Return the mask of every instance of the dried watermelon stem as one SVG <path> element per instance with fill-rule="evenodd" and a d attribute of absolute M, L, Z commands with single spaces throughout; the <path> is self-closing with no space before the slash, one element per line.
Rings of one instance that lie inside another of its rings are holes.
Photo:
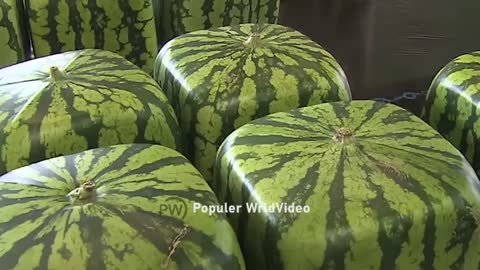
<path fill-rule="evenodd" d="M 95 193 L 96 186 L 94 182 L 90 181 L 86 181 L 79 187 L 75 189 L 66 195 L 73 201 L 74 201 L 81 200 L 79 201 L 91 199 L 95 194 L 96 192 Z"/>
<path fill-rule="evenodd" d="M 353 133 L 350 129 L 342 127 L 337 130 L 335 135 L 333 137 L 334 140 L 343 143 L 353 138 Z"/>
<path fill-rule="evenodd" d="M 169 253 L 162 264 L 162 269 L 166 269 L 168 267 L 171 260 L 171 258 L 175 252 L 175 251 L 178 246 L 182 242 L 182 238 L 188 233 L 188 229 L 189 227 L 186 223 L 183 228 L 179 234 L 175 237 L 171 244 L 169 248 Z"/>
<path fill-rule="evenodd" d="M 50 79 L 56 82 L 61 81 L 62 81 L 66 80 L 66 76 L 58 67 L 54 66 L 51 66 L 49 70 L 50 75 Z"/>
<path fill-rule="evenodd" d="M 259 47 L 259 46 L 261 42 L 261 37 L 260 33 L 256 32 L 252 32 L 254 33 L 251 33 L 247 40 L 244 42 L 245 46 L 246 46 L 252 49 Z"/>

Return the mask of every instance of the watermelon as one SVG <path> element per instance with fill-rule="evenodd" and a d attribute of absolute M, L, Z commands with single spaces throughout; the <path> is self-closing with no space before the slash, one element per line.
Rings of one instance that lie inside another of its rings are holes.
<path fill-rule="evenodd" d="M 0 59 L 0 68 L 6 66 L 18 63 L 26 60 L 26 49 L 24 43 L 27 35 L 22 18 L 23 6 L 22 1 L 16 0 L 0 0 L 0 53 L 2 56 Z"/>
<path fill-rule="evenodd" d="M 143 143 L 160 144 L 180 151 L 178 123 L 173 110 L 158 84 L 146 73 L 122 57 L 112 52 L 91 49 L 80 51 L 74 51 L 36 59 L 9 67 L 0 70 L 0 175 L 13 169 L 46 159 L 62 155 L 76 153 L 88 149 L 118 144 L 135 143 Z"/>
<path fill-rule="evenodd" d="M 353 101 L 322 104 L 271 115 L 254 121 L 238 129 L 227 138 L 219 150 L 213 187 L 221 203 L 242 206 L 241 211 L 229 213 L 249 269 L 300 269 L 304 270 L 319 269 L 354 270 L 367 269 L 397 270 L 422 269 L 480 269 L 480 224 L 475 217 L 480 209 L 480 182 L 468 162 L 455 147 L 419 118 L 395 105 L 372 101 Z"/>
<path fill-rule="evenodd" d="M 50 159 L 15 170 L 0 177 L 0 233 L 2 237 L 0 244 L 0 264 L 3 269 L 35 269 L 39 270 L 88 269 L 96 270 L 111 269 L 147 270 L 172 269 L 245 269 L 242 255 L 234 233 L 224 213 L 214 213 L 194 212 L 192 208 L 195 203 L 207 206 L 219 205 L 216 197 L 199 173 L 184 156 L 169 148 L 157 145 L 132 144 L 93 149 L 72 155 Z M 165 211 L 166 206 L 186 207 L 178 211 Z"/>
<path fill-rule="evenodd" d="M 434 79 L 428 91 L 422 117 L 426 121 L 455 146 L 459 149 L 470 162 L 479 175 L 480 171 L 480 109 L 478 102 L 480 95 L 480 51 L 457 57 L 440 70 Z"/>
<path fill-rule="evenodd" d="M 253 0 L 248 1 L 240 0 L 232 0 L 228 1 L 222 0 L 153 0 L 157 29 L 157 33 L 159 45 L 163 45 L 172 38 L 190 32 L 225 26 L 236 25 L 244 23 L 277 23 L 279 14 L 280 0 Z"/>
<path fill-rule="evenodd" d="M 62 0 L 58 1 L 42 0 L 26 0 L 27 11 L 32 35 L 32 44 L 34 53 L 37 57 L 49 55 L 67 51 L 83 49 L 101 49 L 118 53 L 142 68 L 148 73 L 152 73 L 155 57 L 158 51 L 155 23 L 151 1 L 147 0 L 114 1 L 108 0 L 82 1 Z"/>
<path fill-rule="evenodd" d="M 169 42 L 159 53 L 155 67 L 154 77 L 161 85 L 176 112 L 184 139 L 186 155 L 200 171 L 210 182 L 217 148 L 229 133 L 252 120 L 268 114 L 319 103 L 352 99 L 344 72 L 333 56 L 317 44 L 299 32 L 283 26 L 275 25 L 242 24 L 237 26 L 197 31 L 183 35 Z"/>

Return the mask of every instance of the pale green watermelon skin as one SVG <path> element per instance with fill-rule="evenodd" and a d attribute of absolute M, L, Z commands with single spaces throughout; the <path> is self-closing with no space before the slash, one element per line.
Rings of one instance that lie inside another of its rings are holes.
<path fill-rule="evenodd" d="M 1 53 L 0 62 L 0 68 L 18 63 L 27 60 L 25 44 L 28 35 L 27 30 L 23 21 L 22 15 L 24 15 L 22 1 L 16 0 L 2 0 L 0 3 L 0 55 Z"/>
<path fill-rule="evenodd" d="M 280 0 L 251 0 L 247 1 L 241 0 L 231 0 L 227 1 L 223 0 L 153 0 L 157 29 L 157 35 L 159 39 L 159 45 L 162 46 L 171 39 L 186 33 L 213 28 L 249 23 L 269 23 L 274 24 L 278 22 L 279 11 L 280 7 Z"/>
<path fill-rule="evenodd" d="M 212 186 L 220 201 L 235 205 L 284 203 L 288 205 L 309 206 L 309 212 L 296 211 L 292 212 L 248 213 L 245 206 L 240 213 L 231 213 L 229 217 L 237 234 L 249 269 L 304 270 L 322 269 L 351 270 L 367 269 L 398 270 L 449 269 L 453 270 L 480 269 L 480 183 L 472 167 L 459 151 L 430 126 L 414 115 L 397 106 L 371 101 L 353 101 L 322 104 L 271 115 L 254 121 L 238 129 L 227 138 L 220 149 L 217 157 L 215 182 Z"/>
<path fill-rule="evenodd" d="M 37 59 L 5 68 L 0 70 L 0 175 L 17 168 L 46 159 L 67 154 L 71 154 L 90 149 L 105 146 L 130 143 L 141 143 L 160 144 L 173 149 L 181 150 L 178 122 L 168 100 L 156 82 L 146 73 L 119 55 L 106 51 L 92 49 L 64 53 Z M 54 81 L 48 72 L 54 65 L 65 78 Z"/>
<path fill-rule="evenodd" d="M 185 144 L 185 153 L 209 182 L 212 177 L 213 166 L 218 147 L 230 132 L 254 119 L 273 113 L 316 104 L 351 99 L 349 84 L 342 68 L 332 55 L 319 45 L 301 33 L 284 26 L 269 24 L 264 25 L 254 24 L 243 24 L 236 26 L 197 31 L 177 37 L 163 47 L 158 56 L 154 72 L 154 78 L 162 87 L 176 112 Z M 257 35 L 255 39 L 251 39 L 252 35 Z"/>
<path fill-rule="evenodd" d="M 33 51 L 36 57 L 45 56 L 73 50 L 88 49 L 101 49 L 111 51 L 123 56 L 150 74 L 153 69 L 154 60 L 158 50 L 155 22 L 151 0 L 124 0 L 120 1 L 102 0 L 79 1 L 63 0 L 54 1 L 48 0 L 27 0 L 26 4 L 29 24 L 31 30 Z"/>
<path fill-rule="evenodd" d="M 244 262 L 234 233 L 225 215 L 194 212 L 192 208 L 194 202 L 204 205 L 218 205 L 216 197 L 199 173 L 186 158 L 172 149 L 156 145 L 134 144 L 93 149 L 76 154 L 55 158 L 21 168 L 0 177 L 0 233 L 2 237 L 0 244 L 0 263 L 3 269 L 74 270 L 109 270 L 120 269 L 139 270 L 180 269 L 219 270 L 224 269 L 245 270 Z M 87 180 L 95 183 L 96 196 L 89 200 L 77 200 L 74 204 L 65 196 Z M 187 224 L 188 228 L 165 268 L 170 245 Z M 161 205 L 177 205 L 183 201 L 186 211 L 181 214 L 161 210 Z"/>
<path fill-rule="evenodd" d="M 470 162 L 479 175 L 480 173 L 480 111 L 478 101 L 480 97 L 480 51 L 477 51 L 459 56 L 454 59 L 443 67 L 437 74 L 434 79 L 427 94 L 422 116 L 424 120 L 433 127 L 449 141 L 459 149 Z"/>

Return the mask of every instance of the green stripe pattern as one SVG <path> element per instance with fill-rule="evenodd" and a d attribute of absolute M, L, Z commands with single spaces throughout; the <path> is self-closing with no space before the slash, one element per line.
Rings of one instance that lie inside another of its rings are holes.
<path fill-rule="evenodd" d="M 226 26 L 248 23 L 268 23 L 275 24 L 278 20 L 280 0 L 231 0 L 227 1 L 223 0 L 153 0 L 155 12 L 155 17 L 157 21 L 157 33 L 160 45 L 164 44 L 171 39 L 180 35 L 194 31 Z"/>
<path fill-rule="evenodd" d="M 233 132 L 220 147 L 216 167 L 216 179 L 213 189 L 221 201 L 236 205 L 284 203 L 288 205 L 309 206 L 308 214 L 301 211 L 256 213 L 244 211 L 231 214 L 230 218 L 239 239 L 249 269 L 303 270 L 324 269 L 347 270 L 374 269 L 391 270 L 480 269 L 480 183 L 468 161 L 438 133 L 419 118 L 397 106 L 371 101 L 353 101 L 323 104 L 275 114 L 254 121 Z"/>
<path fill-rule="evenodd" d="M 97 147 L 137 142 L 159 144 L 175 149 L 179 149 L 179 129 L 175 114 L 167 99 L 155 81 L 146 73 L 122 57 L 111 52 L 92 49 L 64 53 L 37 59 L 5 68 L 0 70 L 0 174 L 31 163 L 61 155 L 70 154 Z M 58 68 L 53 77 L 49 74 L 53 65 Z"/>
<path fill-rule="evenodd" d="M 153 68 L 155 57 L 157 53 L 157 40 L 152 3 L 148 0 L 124 0 L 120 1 L 102 0 L 79 1 L 65 0 L 27 0 L 26 2 L 32 36 L 32 40 L 34 53 L 37 57 L 49 55 L 72 50 L 87 49 L 101 49 L 110 51 L 120 54 L 140 67 L 150 74 Z"/>
<path fill-rule="evenodd" d="M 422 117 L 426 121 L 462 152 L 470 162 L 479 175 L 480 171 L 480 108 L 478 104 L 480 97 L 480 52 L 472 52 L 472 53 L 459 56 L 449 63 L 437 74 L 432 83 L 428 92 Z"/>
<path fill-rule="evenodd" d="M 23 45 L 23 41 L 25 29 L 22 29 L 21 20 L 19 10 L 23 7 L 19 7 L 17 0 L 0 0 L 0 55 L 1 53 L 0 62 L 0 68 L 6 66 L 18 63 L 24 61 L 26 58 L 25 53 L 25 49 Z"/>
<path fill-rule="evenodd" d="M 207 180 L 211 179 L 214 161 L 218 147 L 229 133 L 252 120 L 268 114 L 321 103 L 351 99 L 349 86 L 343 70 L 333 56 L 313 41 L 299 32 L 283 26 L 275 25 L 242 24 L 237 26 L 197 31 L 178 37 L 167 44 L 160 52 L 155 66 L 154 77 L 161 85 L 177 114 L 186 146 L 186 154 Z"/>
<path fill-rule="evenodd" d="M 41 270 L 86 269 L 105 270 L 123 269 L 140 270 L 181 269 L 245 269 L 243 259 L 233 230 L 224 214 L 194 213 L 191 208 L 194 202 L 209 206 L 218 204 L 216 197 L 198 172 L 185 157 L 168 148 L 161 146 L 134 144 L 94 149 L 72 155 L 52 159 L 21 168 L 0 177 L 0 235 L 0 264 L 3 269 L 36 269 Z M 96 195 L 93 199 L 72 202 L 65 196 L 85 181 L 95 182 Z M 178 204 L 181 200 L 187 208 L 186 214 L 181 216 L 160 210 L 162 205 Z M 165 267 L 172 240 L 181 232 L 186 224 L 189 228 Z"/>

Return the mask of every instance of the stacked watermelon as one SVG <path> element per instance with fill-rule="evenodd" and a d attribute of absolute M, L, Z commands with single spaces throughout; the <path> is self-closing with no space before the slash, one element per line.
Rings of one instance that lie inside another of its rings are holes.
<path fill-rule="evenodd" d="M 23 61 L 27 58 L 25 44 L 28 35 L 22 20 L 23 10 L 22 5 L 22 1 L 14 0 L 0 0 L 0 52 L 1 56 L 0 61 L 0 68 L 6 66 L 18 63 Z"/>
<path fill-rule="evenodd" d="M 176 37 L 183 34 L 195 31 L 225 26 L 236 25 L 244 23 L 276 23 L 278 19 L 280 0 L 252 0 L 248 1 L 240 0 L 232 0 L 228 1 L 222 0 L 153 0 L 159 41 L 159 45 L 163 45 L 172 38 Z"/>
<path fill-rule="evenodd" d="M 109 270 L 118 269 L 142 270 L 175 269 L 224 269 L 245 270 L 243 259 L 234 233 L 224 214 L 195 213 L 192 208 L 194 203 L 210 206 L 218 203 L 216 197 L 198 172 L 183 156 L 165 146 L 139 145 L 122 145 L 90 150 L 76 154 L 52 159 L 21 168 L 0 177 L 0 261 L 1 269 L 35 269 L 46 270 L 75 269 Z M 182 206 L 181 215 L 162 210 L 162 206 Z"/>
<path fill-rule="evenodd" d="M 197 31 L 183 35 L 170 41 L 160 52 L 155 66 L 154 77 L 160 84 L 173 106 L 179 120 L 187 156 L 201 172 L 207 180 L 211 180 L 213 165 L 218 147 L 229 133 L 252 120 L 268 114 L 321 103 L 351 99 L 349 86 L 341 67 L 330 53 L 304 35 L 287 27 L 276 25 L 243 24 L 236 26 Z"/>
<path fill-rule="evenodd" d="M 371 101 L 353 101 L 344 72 L 333 56 L 303 34 L 276 24 L 238 24 L 245 22 L 277 22 L 279 0 L 242 1 L 194 0 L 69 1 L 30 0 L 26 2 L 34 52 L 39 56 L 83 48 L 96 48 L 53 55 L 0 70 L 0 269 L 245 269 L 241 246 L 250 269 L 480 269 L 480 182 L 465 158 L 433 129 L 413 115 L 395 106 Z M 476 83 L 480 53 L 459 57 L 440 72 L 431 88 L 424 117 L 467 156 L 473 165 L 478 164 L 476 101 Z M 22 61 L 25 57 L 16 1 L 0 1 L 0 50 L 8 63 Z M 219 206 L 210 184 L 222 202 L 241 207 L 228 218 L 222 213 L 194 211 L 194 205 Z M 180 34 L 162 49 L 154 66 L 157 44 Z M 156 35 L 154 15 L 160 27 Z M 224 25 L 233 26 L 194 31 Z"/>
<path fill-rule="evenodd" d="M 424 120 L 437 130 L 463 153 L 470 162 L 479 175 L 480 173 L 480 108 L 479 104 L 480 92 L 480 52 L 472 52 L 472 53 L 459 56 L 453 60 L 440 70 L 431 85 L 428 93 L 423 113 Z"/>
<path fill-rule="evenodd" d="M 127 269 L 245 269 L 243 258 L 234 233 L 225 215 L 221 213 L 212 214 L 193 210 L 195 205 L 209 207 L 218 205 L 215 195 L 201 175 L 177 150 L 181 150 L 178 125 L 173 109 L 157 83 L 146 73 L 120 55 L 108 51 L 90 49 L 63 53 L 37 59 L 0 70 L 0 203 L 0 236 L 0 264 L 2 269 Z"/>
<path fill-rule="evenodd" d="M 92 48 L 107 50 L 118 53 L 142 68 L 148 73 L 152 72 L 154 62 L 157 51 L 157 39 L 152 4 L 150 0 L 113 1 L 109 0 L 81 1 L 61 0 L 57 1 L 43 0 L 27 0 L 26 4 L 32 38 L 33 53 L 38 57 L 74 50 Z"/>
<path fill-rule="evenodd" d="M 173 110 L 157 83 L 146 73 L 119 55 L 106 51 L 92 49 L 65 53 L 37 59 L 0 70 L 0 175 L 6 172 L 35 162 L 54 157 L 78 152 L 97 147 L 129 143 L 145 143 L 160 144 L 180 151 L 178 123 Z"/>
<path fill-rule="evenodd" d="M 231 213 L 230 218 L 239 239 L 249 269 L 343 269 L 348 270 L 371 269 L 480 269 L 480 183 L 468 161 L 457 150 L 432 128 L 412 114 L 396 106 L 372 101 L 354 101 L 323 104 L 272 115 L 254 121 L 238 129 L 227 138 L 218 153 L 214 189 L 221 201 L 243 206 L 241 213 Z M 281 208 L 254 210 L 247 207 L 272 206 Z"/>

